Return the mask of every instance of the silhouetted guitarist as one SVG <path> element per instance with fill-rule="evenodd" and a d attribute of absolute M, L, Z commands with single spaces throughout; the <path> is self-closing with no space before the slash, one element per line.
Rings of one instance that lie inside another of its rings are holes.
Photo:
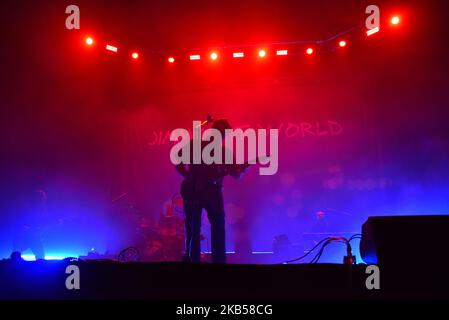
<path fill-rule="evenodd" d="M 176 166 L 177 171 L 184 177 L 181 187 L 181 194 L 183 198 L 183 204 L 186 217 L 185 223 L 186 233 L 186 257 L 188 261 L 196 262 L 200 262 L 200 238 L 202 209 L 206 209 L 211 228 L 212 263 L 225 263 L 225 216 L 222 191 L 223 183 L 223 179 L 226 175 L 230 175 L 236 178 L 240 177 L 248 165 L 224 164 L 224 161 L 226 152 L 232 152 L 223 147 L 223 164 L 189 164 L 191 165 L 180 164 Z M 213 122 L 212 128 L 219 130 L 223 139 L 225 138 L 225 129 L 232 129 L 227 120 L 222 119 Z M 201 145 L 203 149 L 210 142 L 206 141 L 202 141 Z M 190 143 L 190 150 L 193 150 L 193 140 Z"/>

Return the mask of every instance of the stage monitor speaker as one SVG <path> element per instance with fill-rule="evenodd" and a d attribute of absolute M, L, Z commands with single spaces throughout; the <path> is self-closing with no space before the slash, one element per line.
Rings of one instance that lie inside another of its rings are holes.
<path fill-rule="evenodd" d="M 448 263 L 449 259 L 448 249 L 449 241 L 449 215 L 421 215 L 417 216 L 377 216 L 369 217 L 362 227 L 362 238 L 360 244 L 360 251 L 363 261 L 368 264 L 374 264 L 396 268 L 409 264 L 417 266 L 423 266 L 438 263 Z"/>

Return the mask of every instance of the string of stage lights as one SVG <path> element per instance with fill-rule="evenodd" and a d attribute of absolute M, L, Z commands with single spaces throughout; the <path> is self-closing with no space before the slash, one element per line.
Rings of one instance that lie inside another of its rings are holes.
<path fill-rule="evenodd" d="M 213 48 L 199 48 L 190 50 L 190 53 L 179 55 L 166 55 L 164 60 L 169 64 L 173 64 L 177 61 L 195 61 L 207 59 L 210 61 L 215 62 L 224 57 L 235 59 L 255 58 L 262 59 L 266 58 L 271 55 L 277 56 L 300 55 L 312 56 L 316 54 L 319 48 L 329 45 L 334 49 L 342 50 L 350 45 L 348 37 L 350 33 L 360 29 L 358 26 L 335 35 L 325 40 L 311 41 L 297 41 L 270 43 L 261 45 L 227 46 Z M 125 50 L 132 61 L 136 61 L 140 59 L 143 54 L 137 50 Z M 114 54 L 118 54 L 120 50 L 118 46 L 107 43 L 103 44 L 105 50 Z M 94 36 L 89 35 L 84 38 L 85 44 L 89 47 L 95 47 L 97 42 Z M 390 25 L 394 27 L 398 26 L 402 20 L 399 16 L 395 15 L 389 20 Z M 367 37 L 374 35 L 380 31 L 380 27 L 376 27 L 365 32 Z M 149 54 L 154 56 L 154 53 Z"/>

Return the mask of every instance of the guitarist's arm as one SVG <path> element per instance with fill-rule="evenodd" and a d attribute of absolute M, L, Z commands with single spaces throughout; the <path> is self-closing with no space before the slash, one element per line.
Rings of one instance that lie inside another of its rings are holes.
<path fill-rule="evenodd" d="M 245 174 L 247 170 L 250 166 L 251 165 L 250 162 L 245 162 L 247 163 L 239 164 L 235 164 L 229 165 L 228 170 L 228 174 L 238 179 Z M 254 162 L 263 161 L 263 159 L 270 157 L 268 156 L 264 156 L 266 157 L 259 158 L 259 156 L 255 161 L 251 161 Z"/>

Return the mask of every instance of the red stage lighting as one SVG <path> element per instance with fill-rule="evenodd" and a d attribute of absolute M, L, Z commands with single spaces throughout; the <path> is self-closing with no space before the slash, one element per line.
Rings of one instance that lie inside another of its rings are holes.
<path fill-rule="evenodd" d="M 85 39 L 85 43 L 90 46 L 92 46 L 94 43 L 94 41 L 92 37 L 88 37 Z"/>
<path fill-rule="evenodd" d="M 262 58 L 266 56 L 266 51 L 262 49 L 258 51 L 259 58 L 260 57 Z"/>
<path fill-rule="evenodd" d="M 375 27 L 375 28 L 370 29 L 366 31 L 367 36 L 370 36 L 380 31 L 380 28 L 379 27 Z"/>
<path fill-rule="evenodd" d="M 174 63 L 175 60 L 174 57 L 169 57 L 168 60 L 169 63 Z"/>
<path fill-rule="evenodd" d="M 139 56 L 138 52 L 132 52 L 131 56 L 133 60 L 134 59 L 135 60 L 139 58 Z"/>
<path fill-rule="evenodd" d="M 118 52 L 118 48 L 114 46 L 107 44 L 106 46 L 106 50 L 111 51 L 116 53 Z"/>
<path fill-rule="evenodd" d="M 347 44 L 348 43 L 344 40 L 340 40 L 342 41 L 339 41 L 339 47 L 343 47 L 342 48 L 346 46 Z"/>
<path fill-rule="evenodd" d="M 398 16 L 394 16 L 393 18 L 392 16 L 391 23 L 394 25 L 398 25 L 400 22 L 400 18 Z"/>
<path fill-rule="evenodd" d="M 288 50 L 284 50 L 286 49 L 282 50 L 278 50 L 276 51 L 276 55 L 279 55 L 277 56 L 282 55 L 286 55 L 288 54 Z"/>
<path fill-rule="evenodd" d="M 312 55 L 314 53 L 314 49 L 310 47 L 308 48 L 307 48 L 306 52 L 308 55 Z"/>
<path fill-rule="evenodd" d="M 218 58 L 218 54 L 216 52 L 212 52 L 210 55 L 210 58 L 213 60 L 217 60 Z"/>

